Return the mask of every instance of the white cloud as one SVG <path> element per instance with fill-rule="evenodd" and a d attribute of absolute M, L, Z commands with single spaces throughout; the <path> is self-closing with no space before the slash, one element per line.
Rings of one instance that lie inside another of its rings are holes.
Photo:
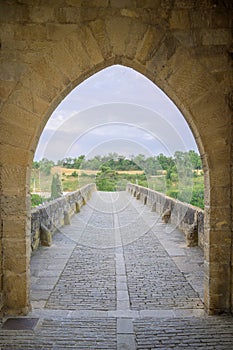
<path fill-rule="evenodd" d="M 114 66 L 100 72 L 88 79 L 73 90 L 62 102 L 53 113 L 42 135 L 36 155 L 37 160 L 43 156 L 53 159 L 61 159 L 61 154 L 68 155 L 71 149 L 79 154 L 87 152 L 94 147 L 98 148 L 100 144 L 105 145 L 107 149 L 114 140 L 118 138 L 132 144 L 140 144 L 150 148 L 150 152 L 160 153 L 162 148 L 164 153 L 171 153 L 178 149 L 196 149 L 196 145 L 192 134 L 182 115 L 176 107 L 161 90 L 140 74 L 131 69 L 120 66 Z"/>

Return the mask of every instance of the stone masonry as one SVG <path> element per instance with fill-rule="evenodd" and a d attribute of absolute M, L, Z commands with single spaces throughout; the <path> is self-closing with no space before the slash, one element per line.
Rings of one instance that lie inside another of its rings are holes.
<path fill-rule="evenodd" d="M 71 217 L 76 213 L 80 212 L 80 208 L 90 199 L 92 194 L 96 189 L 95 184 L 89 184 L 74 192 L 69 193 L 65 195 L 60 198 L 40 206 L 32 210 L 31 217 L 31 246 L 32 250 L 36 250 L 40 244 L 50 246 L 52 242 L 52 237 L 53 233 L 57 231 L 61 226 L 70 224 Z"/>
<path fill-rule="evenodd" d="M 0 0 L 0 112 L 1 117 L 0 140 L 0 255 L 0 308 L 5 313 L 27 313 L 30 309 L 29 285 L 30 281 L 29 269 L 30 255 L 30 201 L 29 190 L 31 165 L 37 144 L 42 131 L 51 114 L 63 98 L 76 86 L 95 73 L 106 67 L 116 64 L 128 66 L 143 74 L 162 89 L 180 109 L 191 128 L 199 148 L 204 167 L 205 185 L 205 230 L 204 234 L 205 276 L 205 308 L 211 313 L 232 310 L 233 291 L 232 278 L 232 96 L 232 0 L 200 0 L 60 0 L 36 1 L 28 0 Z"/>
<path fill-rule="evenodd" d="M 167 196 L 162 193 L 157 192 L 148 188 L 128 183 L 125 189 L 132 195 L 136 194 L 136 198 L 140 200 L 143 203 L 150 206 L 152 210 L 158 213 L 166 223 L 171 222 L 182 231 L 184 232 L 186 240 L 187 246 L 193 246 L 198 245 L 202 248 L 204 248 L 204 211 L 199 208 Z"/>

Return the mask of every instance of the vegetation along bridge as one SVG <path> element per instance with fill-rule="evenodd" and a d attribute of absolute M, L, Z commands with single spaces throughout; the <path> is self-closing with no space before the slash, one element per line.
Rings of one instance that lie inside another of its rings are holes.
<path fill-rule="evenodd" d="M 127 191 L 117 192 L 97 192 L 93 183 L 76 192 L 70 194 L 32 211 L 32 244 L 33 250 L 31 264 L 31 296 L 32 310 L 27 317 L 3 319 L 0 331 L 0 347 L 7 349 L 83 349 L 180 349 L 186 347 L 190 349 L 233 349 L 233 325 L 231 316 L 207 316 L 204 309 L 203 298 L 203 254 L 202 250 L 203 212 L 194 207 L 185 205 L 155 192 L 139 186 L 128 184 Z M 176 228 L 179 226 L 183 232 Z"/>

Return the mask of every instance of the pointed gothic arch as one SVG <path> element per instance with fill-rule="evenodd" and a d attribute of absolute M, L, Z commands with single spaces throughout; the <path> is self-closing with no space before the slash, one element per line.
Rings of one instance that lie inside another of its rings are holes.
<path fill-rule="evenodd" d="M 30 308 L 29 286 L 30 236 L 30 204 L 29 187 L 30 169 L 36 147 L 42 131 L 52 112 L 64 97 L 77 85 L 96 72 L 113 64 L 120 64 L 130 67 L 143 74 L 163 90 L 180 110 L 186 119 L 196 139 L 204 165 L 205 183 L 205 307 L 210 312 L 230 311 L 233 291 L 232 280 L 232 218 L 231 131 L 231 113 L 226 96 L 230 81 L 219 82 L 219 78 L 211 69 L 212 56 L 205 53 L 205 47 L 199 48 L 205 57 L 203 60 L 196 46 L 190 48 L 188 42 L 193 40 L 192 26 L 180 22 L 176 11 L 183 11 L 185 15 L 190 15 L 192 9 L 175 9 L 168 4 L 166 19 L 158 16 L 156 24 L 150 22 L 146 13 L 134 5 L 117 10 L 113 5 L 97 5 L 88 9 L 84 1 L 85 15 L 91 17 L 70 23 L 67 16 L 65 24 L 58 16 L 53 23 L 46 21 L 46 5 L 42 6 L 43 18 L 37 22 L 32 7 L 26 5 L 33 22 L 17 19 L 17 11 L 12 15 L 18 23 L 17 31 L 13 26 L 11 17 L 8 26 L 15 36 L 17 44 L 26 41 L 27 45 L 22 51 L 19 47 L 13 61 L 7 48 L 14 44 L 8 36 L 3 37 L 3 46 L 6 52 L 3 68 L 3 102 L 1 106 L 1 168 L 1 276 L 2 284 L 0 290 L 2 309 L 9 313 L 27 313 Z M 228 35 L 227 29 L 221 45 L 225 48 L 222 58 L 227 56 Z M 157 10 L 150 4 L 146 5 L 152 14 L 165 9 L 156 2 Z M 177 27 L 188 26 L 178 29 L 185 31 L 186 37 L 177 35 Z M 212 40 L 210 46 L 218 45 L 217 41 Z M 226 58 L 223 64 L 230 70 Z M 101 14 L 97 16 L 99 6 Z M 208 41 L 208 35 L 202 39 Z"/>

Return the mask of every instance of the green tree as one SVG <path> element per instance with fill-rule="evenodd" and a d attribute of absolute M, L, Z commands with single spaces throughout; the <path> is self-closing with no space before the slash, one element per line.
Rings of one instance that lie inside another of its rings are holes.
<path fill-rule="evenodd" d="M 94 158 L 86 160 L 86 161 L 82 163 L 82 169 L 96 170 L 100 170 L 99 169 L 102 163 L 101 157 L 98 155 L 94 157 Z"/>
<path fill-rule="evenodd" d="M 73 165 L 74 168 L 76 169 L 80 169 L 80 168 L 82 164 L 85 160 L 85 155 L 82 155 L 77 158 L 74 158 Z"/>
<path fill-rule="evenodd" d="M 74 159 L 70 157 L 66 157 L 68 158 L 64 158 L 63 161 L 63 167 L 70 169 L 73 168 Z"/>
<path fill-rule="evenodd" d="M 55 173 L 53 176 L 52 180 L 51 189 L 51 199 L 55 199 L 61 197 L 63 195 L 62 190 L 62 185 L 61 180 L 59 174 Z"/>
<path fill-rule="evenodd" d="M 36 161 L 33 161 L 32 168 L 33 169 L 39 169 L 40 167 L 40 162 Z"/>
<path fill-rule="evenodd" d="M 48 158 L 43 158 L 39 163 L 39 167 L 40 171 L 44 173 L 46 175 L 50 175 L 51 171 L 51 168 L 56 164 L 51 160 L 46 159 Z"/>
<path fill-rule="evenodd" d="M 144 154 L 137 154 L 139 155 L 135 156 L 133 160 L 135 164 L 137 164 L 138 167 L 143 170 L 145 167 L 145 159 L 146 159 Z"/>
<path fill-rule="evenodd" d="M 45 198 L 44 198 L 37 194 L 31 194 L 31 206 L 33 207 L 37 206 L 41 204 L 45 201 Z"/>
<path fill-rule="evenodd" d="M 117 190 L 116 189 L 118 178 L 117 173 L 109 167 L 105 165 L 102 165 L 100 170 L 102 170 L 96 174 L 96 185 L 98 190 L 101 191 L 108 191 L 112 192 Z"/>
<path fill-rule="evenodd" d="M 190 161 L 192 164 L 193 165 L 193 169 L 199 170 L 202 169 L 202 163 L 200 155 L 197 154 L 194 150 L 190 150 L 188 153 L 189 155 Z"/>

